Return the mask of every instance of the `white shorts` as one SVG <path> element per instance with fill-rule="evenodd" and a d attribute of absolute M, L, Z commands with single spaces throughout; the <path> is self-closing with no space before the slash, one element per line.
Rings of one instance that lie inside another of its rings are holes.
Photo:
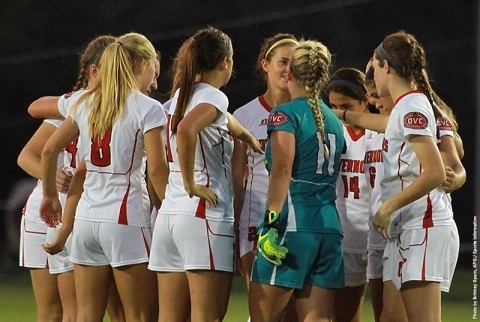
<path fill-rule="evenodd" d="M 247 227 L 239 229 L 239 245 L 240 257 L 242 257 L 246 254 L 257 249 L 258 233 L 258 227 L 256 226 L 249 226 L 251 227 Z"/>
<path fill-rule="evenodd" d="M 363 254 L 350 253 L 344 252 L 344 260 L 345 282 L 345 286 L 350 287 L 354 287 L 364 285 L 367 281 L 366 274 L 367 260 L 367 256 Z"/>
<path fill-rule="evenodd" d="M 45 224 L 36 223 L 30 220 L 23 215 L 22 214 L 20 229 L 19 262 L 19 266 L 30 268 L 48 268 L 48 262 L 47 253 L 42 246 L 46 241 L 47 227 Z"/>
<path fill-rule="evenodd" d="M 65 272 L 72 271 L 74 267 L 72 262 L 70 261 L 71 241 L 71 234 L 67 240 L 64 249 L 60 252 L 54 255 L 47 254 L 48 258 L 49 266 L 49 270 L 50 274 L 60 274 Z M 48 227 L 47 230 L 46 242 L 49 243 L 55 240 L 55 238 L 61 226 L 60 225 L 55 228 Z"/>
<path fill-rule="evenodd" d="M 383 280 L 387 281 L 391 280 L 397 289 L 400 289 L 402 284 L 409 281 L 429 281 L 442 283 L 441 286 L 442 290 L 448 290 L 453 272 L 450 272 L 452 252 L 451 249 L 452 226 L 438 226 L 424 229 L 419 229 L 405 230 L 396 238 L 388 241 L 384 254 L 384 269 Z"/>
<path fill-rule="evenodd" d="M 183 272 L 189 270 L 204 270 L 233 272 L 234 250 L 234 240 L 233 223 L 217 222 L 186 215 L 171 215 L 159 214 L 157 220 L 153 236 L 153 243 L 149 266 L 149 270 L 165 272 Z"/>
<path fill-rule="evenodd" d="M 72 235 L 72 246 L 70 259 L 73 263 L 91 266 L 98 266 L 109 265 L 113 267 L 118 267 L 148 262 L 149 253 L 151 245 L 151 229 L 148 227 L 140 227 L 111 223 L 87 221 L 76 218 Z"/>
<path fill-rule="evenodd" d="M 383 276 L 383 259 L 384 249 L 370 249 L 372 250 L 368 250 L 367 256 L 367 260 L 366 277 L 369 279 L 381 279 Z"/>
<path fill-rule="evenodd" d="M 451 228 L 449 252 L 446 256 L 449 260 L 445 262 L 445 266 L 444 279 L 441 285 L 441 289 L 445 292 L 449 292 L 450 287 L 453 277 L 457 262 L 459 254 L 460 242 L 458 230 L 457 226 L 454 220 L 452 218 L 452 224 Z"/>

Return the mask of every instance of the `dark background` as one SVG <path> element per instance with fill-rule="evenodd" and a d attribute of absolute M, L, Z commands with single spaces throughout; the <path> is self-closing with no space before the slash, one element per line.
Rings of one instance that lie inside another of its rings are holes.
<path fill-rule="evenodd" d="M 164 102 L 170 86 L 169 68 L 176 51 L 182 42 L 200 28 L 210 25 L 220 28 L 232 37 L 234 51 L 234 76 L 224 90 L 229 97 L 231 111 L 265 91 L 262 82 L 254 78 L 254 66 L 262 39 L 278 32 L 289 32 L 301 37 L 318 39 L 328 46 L 334 57 L 334 69 L 349 66 L 363 69 L 373 50 L 387 34 L 403 29 L 415 35 L 426 49 L 430 75 L 435 89 L 445 101 L 451 105 L 458 119 L 466 153 L 463 161 L 469 176 L 465 186 L 453 195 L 453 203 L 462 241 L 471 245 L 474 208 L 475 179 L 480 173 L 474 173 L 477 96 L 478 0 L 398 1 L 372 0 L 344 0 L 322 1 L 317 0 L 239 1 L 235 0 L 189 1 L 95 0 L 73 1 L 55 0 L 49 1 L 17 0 L 6 5 L 2 0 L 0 15 L 0 111 L 2 144 L 0 200 L 5 200 L 18 180 L 27 176 L 16 164 L 17 155 L 41 122 L 30 118 L 27 113 L 29 103 L 40 96 L 61 94 L 69 91 L 76 81 L 78 66 L 78 54 L 91 39 L 102 34 L 120 35 L 132 31 L 145 34 L 162 53 L 161 74 L 156 98 Z"/>

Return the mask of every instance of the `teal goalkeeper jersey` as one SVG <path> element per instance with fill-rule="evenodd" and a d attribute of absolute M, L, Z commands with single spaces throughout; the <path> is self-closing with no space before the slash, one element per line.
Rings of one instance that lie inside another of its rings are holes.
<path fill-rule="evenodd" d="M 325 159 L 323 144 L 314 119 L 313 113 L 306 98 L 302 97 L 276 107 L 270 114 L 267 130 L 269 137 L 273 131 L 284 131 L 292 133 L 295 137 L 295 156 L 292 171 L 292 175 L 287 199 L 282 210 L 279 229 L 289 231 L 305 231 L 325 233 L 342 233 L 341 226 L 335 203 L 336 197 L 336 183 L 339 171 L 340 158 L 346 146 L 341 123 L 334 113 L 320 100 L 320 107 L 324 117 L 324 122 L 327 145 L 330 151 L 329 157 Z M 266 165 L 269 172 L 273 163 L 270 144 L 268 141 L 266 149 Z"/>

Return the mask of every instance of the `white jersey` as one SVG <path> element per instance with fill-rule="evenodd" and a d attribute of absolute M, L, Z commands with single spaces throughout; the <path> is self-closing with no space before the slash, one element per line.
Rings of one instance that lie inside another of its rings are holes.
<path fill-rule="evenodd" d="M 367 249 L 376 249 L 383 250 L 385 247 L 387 242 L 373 227 L 373 219 L 381 205 L 381 183 L 384 173 L 382 146 L 384 138 L 384 134 L 369 130 L 366 130 L 365 137 L 366 137 L 365 146 L 364 170 L 369 194 L 369 209 L 370 213 L 368 239 L 367 244 Z"/>
<path fill-rule="evenodd" d="M 265 155 L 253 151 L 249 146 L 246 151 L 247 155 L 247 164 L 249 172 L 246 184 L 241 214 L 240 213 L 239 229 L 246 228 L 252 226 L 258 227 L 263 217 L 266 204 L 268 185 L 269 181 L 268 172 L 265 165 Z M 269 114 L 272 109 L 267 103 L 264 98 L 261 96 L 238 108 L 233 114 L 234 116 L 260 143 L 264 151 L 267 140 L 267 126 Z"/>
<path fill-rule="evenodd" d="M 77 207 L 76 218 L 90 221 L 115 223 L 140 227 L 150 227 L 150 206 L 145 179 L 145 174 L 143 166 L 145 153 L 144 148 L 144 134 L 151 129 L 165 125 L 166 119 L 161 104 L 157 101 L 137 91 L 133 91 L 129 94 L 125 103 L 124 115 L 114 123 L 112 128 L 108 130 L 100 140 L 91 138 L 88 129 L 88 116 L 93 95 L 69 112 L 79 128 L 78 152 L 79 158 L 85 160 L 87 171 L 84 187 L 84 191 Z"/>
<path fill-rule="evenodd" d="M 233 140 L 227 128 L 227 117 L 228 99 L 225 94 L 218 89 L 206 83 L 197 83 L 194 88 L 192 99 L 186 108 L 185 115 L 189 113 L 195 106 L 204 103 L 212 105 L 222 113 L 216 121 L 205 128 L 198 134 L 195 151 L 194 172 L 195 183 L 211 188 L 218 197 L 217 207 L 209 208 L 205 200 L 195 196 L 191 199 L 185 190 L 179 163 L 177 149 L 177 135 L 172 133 L 170 123 L 177 104 L 178 89 L 173 98 L 169 112 L 167 130 L 168 134 L 167 147 L 167 156 L 170 167 L 170 172 L 165 199 L 162 203 L 159 214 L 188 215 L 215 221 L 233 222 L 233 194 L 231 160 L 233 149 Z"/>
<path fill-rule="evenodd" d="M 38 180 L 37 184 L 28 198 L 23 211 L 25 216 L 29 221 L 37 223 L 43 223 L 40 217 L 40 204 L 43 198 L 43 188 L 42 181 Z M 76 160 L 74 155 L 65 150 L 60 153 L 57 160 L 57 170 L 64 169 L 73 173 L 75 169 L 71 167 L 72 160 Z M 54 119 L 46 119 L 44 122 L 52 125 L 58 128 L 63 121 Z M 65 203 L 66 199 L 66 193 L 59 193 L 59 199 L 63 207 Z"/>
<path fill-rule="evenodd" d="M 344 251 L 348 253 L 366 254 L 367 248 L 368 221 L 369 219 L 369 194 L 364 172 L 365 142 L 365 132 L 363 131 L 357 134 L 349 127 L 343 126 L 346 145 L 346 152 L 342 155 L 340 163 L 340 171 L 336 186 L 337 194 L 337 198 L 336 203 L 344 233 L 343 246 Z"/>
<path fill-rule="evenodd" d="M 416 90 L 402 95 L 397 101 L 392 111 L 386 128 L 385 139 L 383 145 L 383 154 L 385 170 L 381 185 L 382 193 L 382 201 L 389 199 L 409 186 L 422 172 L 421 166 L 409 142 L 409 136 L 414 135 L 429 136 L 435 139 L 437 129 L 436 122 L 430 103 L 425 95 Z M 451 215 L 445 204 L 445 193 L 439 189 L 435 189 L 426 195 L 396 211 L 392 217 L 391 236 L 395 236 L 405 229 L 416 229 L 451 224 Z"/>

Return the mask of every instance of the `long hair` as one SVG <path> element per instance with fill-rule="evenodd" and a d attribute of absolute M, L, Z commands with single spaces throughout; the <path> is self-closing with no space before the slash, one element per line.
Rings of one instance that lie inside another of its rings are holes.
<path fill-rule="evenodd" d="M 311 108 L 317 127 L 319 133 L 324 146 L 324 153 L 327 158 L 329 153 L 326 143 L 326 135 L 323 120 L 323 114 L 319 105 L 320 92 L 329 80 L 329 75 L 331 59 L 331 54 L 326 46 L 319 42 L 309 40 L 307 41 L 300 41 L 299 45 L 294 50 L 290 64 L 291 70 L 300 85 L 303 85 L 306 90 L 308 102 Z"/>
<path fill-rule="evenodd" d="M 220 30 L 212 27 L 199 30 L 196 34 L 185 41 L 180 48 L 172 65 L 174 77 L 171 93 L 172 97 L 179 88 L 179 94 L 177 100 L 177 105 L 173 116 L 171 125 L 172 133 L 176 133 L 177 127 L 180 122 L 183 118 L 187 107 L 193 95 L 195 81 L 196 75 L 206 73 L 215 69 L 220 61 L 231 54 L 231 41 L 230 37 Z"/>
<path fill-rule="evenodd" d="M 379 60 L 379 65 L 383 67 L 386 60 L 399 76 L 415 83 L 427 97 L 431 104 L 436 120 L 442 116 L 441 110 L 450 111 L 449 117 L 452 117 L 451 109 L 434 92 L 430 84 L 427 68 L 426 54 L 423 47 L 414 36 L 403 31 L 386 36 L 383 41 L 375 50 L 375 58 Z M 452 119 L 452 123 L 456 124 L 456 120 Z"/>
<path fill-rule="evenodd" d="M 95 94 L 90 105 L 90 110 L 88 118 L 89 132 L 90 137 L 94 139 L 100 139 L 113 124 L 117 119 L 123 116 L 127 97 L 132 91 L 137 90 L 139 85 L 135 73 L 136 68 L 141 61 L 148 65 L 154 63 L 156 54 L 153 46 L 149 40 L 143 35 L 136 33 L 129 33 L 120 37 L 106 48 L 103 53 L 100 60 L 100 81 L 90 90 L 81 96 L 74 106 L 75 109 L 81 102 L 86 100 L 91 94 Z"/>
<path fill-rule="evenodd" d="M 75 86 L 73 87 L 73 91 L 87 88 L 88 84 L 89 76 L 89 66 L 93 64 L 98 66 L 102 54 L 105 48 L 112 43 L 115 42 L 116 38 L 112 36 L 108 35 L 103 35 L 97 37 L 91 41 L 89 43 L 84 50 L 80 57 L 79 62 L 79 72 Z"/>

